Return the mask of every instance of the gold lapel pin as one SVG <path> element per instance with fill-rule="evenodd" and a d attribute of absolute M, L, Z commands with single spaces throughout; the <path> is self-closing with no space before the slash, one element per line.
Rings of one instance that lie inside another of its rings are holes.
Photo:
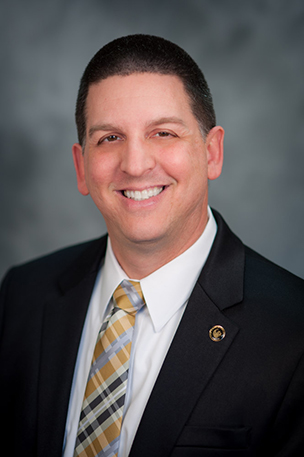
<path fill-rule="evenodd" d="M 222 326 L 218 325 L 214 325 L 209 331 L 209 336 L 212 341 L 217 342 L 218 342 L 224 339 L 226 335 L 226 331 L 225 330 Z"/>

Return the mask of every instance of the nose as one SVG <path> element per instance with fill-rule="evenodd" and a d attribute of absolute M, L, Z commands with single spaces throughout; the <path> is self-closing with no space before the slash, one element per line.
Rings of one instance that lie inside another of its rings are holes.
<path fill-rule="evenodd" d="M 123 172 L 131 176 L 137 177 L 142 176 L 150 171 L 154 168 L 156 163 L 154 155 L 151 148 L 148 143 L 149 140 L 145 139 L 133 139 L 125 141 L 125 146 L 121 152 L 121 158 L 120 167 Z"/>

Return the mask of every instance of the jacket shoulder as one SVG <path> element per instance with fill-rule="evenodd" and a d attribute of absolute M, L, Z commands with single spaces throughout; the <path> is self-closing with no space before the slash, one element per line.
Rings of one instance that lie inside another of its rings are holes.
<path fill-rule="evenodd" d="M 83 271 L 90 268 L 95 263 L 100 263 L 100 260 L 104 254 L 106 248 L 107 236 L 74 245 L 61 249 L 25 263 L 11 268 L 3 279 L 3 288 L 7 282 L 12 282 L 18 286 L 18 289 L 35 287 L 37 289 L 44 287 L 65 277 L 68 271 L 68 276 L 75 276 L 79 270 Z"/>
<path fill-rule="evenodd" d="M 263 291 L 268 290 L 271 296 L 282 297 L 288 296 L 289 298 L 298 296 L 304 302 L 304 280 L 276 264 L 259 254 L 249 247 L 245 246 L 245 285 L 251 285 Z"/>

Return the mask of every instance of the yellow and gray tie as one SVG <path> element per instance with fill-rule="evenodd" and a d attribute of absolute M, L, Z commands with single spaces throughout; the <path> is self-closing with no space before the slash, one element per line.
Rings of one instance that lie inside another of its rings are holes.
<path fill-rule="evenodd" d="M 75 447 L 74 457 L 94 457 L 99 456 L 110 457 L 117 456 L 119 445 L 120 432 L 124 406 L 133 333 L 136 313 L 145 303 L 139 282 L 123 280 L 113 293 L 114 308 L 101 327 L 94 353 L 83 403 Z"/>

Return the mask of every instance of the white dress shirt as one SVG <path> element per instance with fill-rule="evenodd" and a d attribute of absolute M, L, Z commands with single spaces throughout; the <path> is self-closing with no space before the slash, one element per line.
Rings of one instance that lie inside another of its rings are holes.
<path fill-rule="evenodd" d="M 216 234 L 217 228 L 215 220 L 208 206 L 208 222 L 202 235 L 191 247 L 176 258 L 140 281 L 146 304 L 137 314 L 133 338 L 127 389 L 122 424 L 118 457 L 127 457 L 129 453 L 140 421 L 149 397 L 163 362 L 184 311 L 190 295 L 208 256 Z M 78 424 L 86 385 L 96 341 L 101 326 L 112 305 L 111 300 L 114 291 L 123 279 L 129 279 L 118 263 L 113 252 L 109 239 L 104 263 L 97 277 L 88 310 L 82 334 L 74 375 L 67 418 L 63 457 L 73 457 Z"/>

